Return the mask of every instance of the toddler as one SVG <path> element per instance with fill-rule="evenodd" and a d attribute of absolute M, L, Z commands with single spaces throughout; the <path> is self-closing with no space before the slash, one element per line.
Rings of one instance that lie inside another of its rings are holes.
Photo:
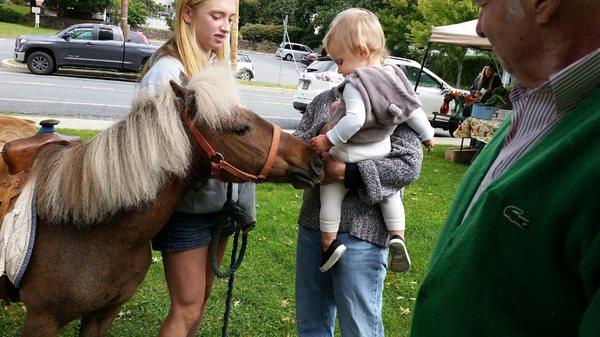
<path fill-rule="evenodd" d="M 383 65 L 383 60 L 387 53 L 384 34 L 380 22 L 372 12 L 364 9 L 352 8 L 339 13 L 332 22 L 323 42 L 324 46 L 332 60 L 337 64 L 338 70 L 346 79 L 336 89 L 340 104 L 331 105 L 329 129 L 326 133 L 310 139 L 310 148 L 318 154 L 328 151 L 334 160 L 347 163 L 355 163 L 359 161 L 385 157 L 391 150 L 390 136 L 398 124 L 406 122 L 419 136 L 420 140 L 428 147 L 432 147 L 434 132 L 428 121 L 417 96 L 402 70 L 395 65 Z M 336 239 L 341 217 L 341 203 L 347 191 L 343 182 L 335 182 L 331 184 L 321 186 L 320 195 L 321 202 L 320 217 L 320 225 L 323 254 L 320 270 L 324 272 L 330 269 L 344 254 L 346 247 Z M 390 236 L 389 251 L 389 270 L 396 272 L 404 272 L 410 268 L 410 260 L 404 240 L 405 220 L 404 209 L 399 191 L 383 199 L 380 203 L 385 223 Z"/>

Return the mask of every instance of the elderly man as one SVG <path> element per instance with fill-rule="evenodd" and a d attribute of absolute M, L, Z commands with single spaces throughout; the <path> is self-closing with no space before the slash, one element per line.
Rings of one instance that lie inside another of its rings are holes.
<path fill-rule="evenodd" d="M 489 39 L 503 65 L 518 81 L 511 93 L 516 112 L 501 128 L 470 168 L 460 186 L 430 263 L 429 270 L 418 293 L 410 336 L 528 336 L 600 336 L 600 24 L 600 0 L 479 0 L 480 10 L 477 33 Z"/>

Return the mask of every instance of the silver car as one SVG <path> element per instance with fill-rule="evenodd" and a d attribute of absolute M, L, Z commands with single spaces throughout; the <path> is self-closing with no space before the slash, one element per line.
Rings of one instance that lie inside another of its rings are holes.
<path fill-rule="evenodd" d="M 284 43 L 282 42 L 278 48 L 275 54 L 276 57 L 284 59 L 288 61 L 294 60 L 297 61 L 301 61 L 304 56 L 311 53 L 314 53 L 314 51 L 306 45 L 294 43 Z"/>

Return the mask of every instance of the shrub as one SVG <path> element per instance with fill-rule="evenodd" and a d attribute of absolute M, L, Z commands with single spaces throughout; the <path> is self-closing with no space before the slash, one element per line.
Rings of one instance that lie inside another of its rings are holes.
<path fill-rule="evenodd" d="M 239 32 L 243 39 L 245 40 L 257 42 L 272 42 L 278 44 L 283 41 L 283 25 L 265 24 L 247 24 L 241 27 Z M 292 42 L 299 42 L 302 38 L 304 34 L 302 29 L 294 26 L 288 26 L 288 34 Z"/>
<path fill-rule="evenodd" d="M 2 6 L 0 6 L 0 21 L 2 22 L 17 23 L 20 19 L 21 18 L 21 14 L 9 8 Z"/>

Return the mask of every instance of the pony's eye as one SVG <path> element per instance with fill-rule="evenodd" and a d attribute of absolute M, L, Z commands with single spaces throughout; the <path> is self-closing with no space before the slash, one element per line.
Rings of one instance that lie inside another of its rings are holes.
<path fill-rule="evenodd" d="M 235 127 L 232 131 L 232 132 L 239 136 L 242 136 L 252 131 L 252 127 L 248 125 L 241 125 L 243 126 Z"/>

